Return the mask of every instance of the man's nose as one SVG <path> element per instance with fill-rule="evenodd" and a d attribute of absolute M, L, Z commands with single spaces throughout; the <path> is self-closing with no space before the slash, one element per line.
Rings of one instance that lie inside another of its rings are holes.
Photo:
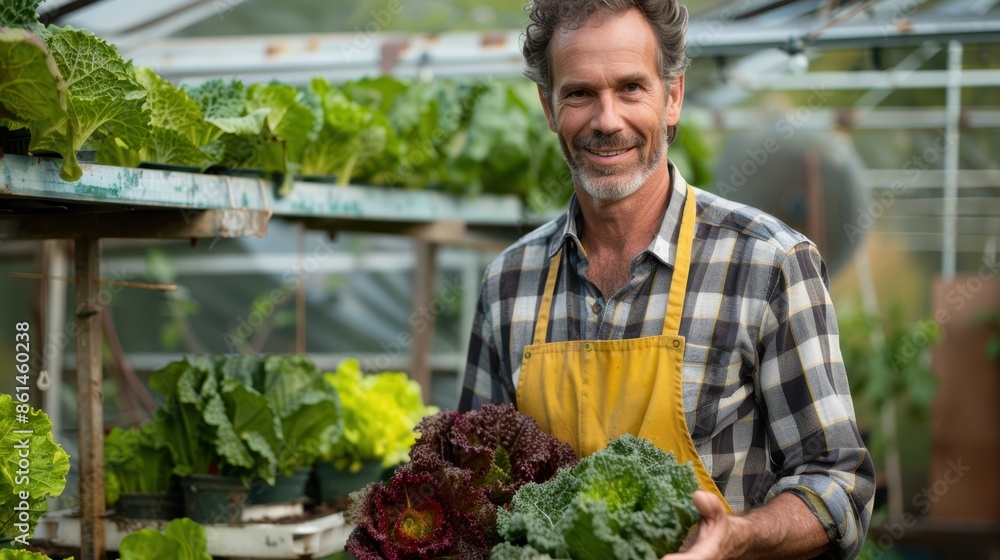
<path fill-rule="evenodd" d="M 613 94 L 608 93 L 600 96 L 594 106 L 594 114 L 591 121 L 591 129 L 607 134 L 613 134 L 620 131 L 624 128 L 624 123 L 619 106 L 618 101 Z"/>

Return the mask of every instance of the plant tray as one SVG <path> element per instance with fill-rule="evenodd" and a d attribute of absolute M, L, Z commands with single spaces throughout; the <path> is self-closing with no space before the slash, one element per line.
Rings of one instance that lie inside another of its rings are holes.
<path fill-rule="evenodd" d="M 237 525 L 204 525 L 208 540 L 208 555 L 223 556 L 231 559 L 252 558 L 290 559 L 323 557 L 343 550 L 353 526 L 345 523 L 342 513 L 334 513 L 294 523 L 244 523 Z M 81 543 L 81 519 L 78 513 L 72 510 L 61 510 L 45 514 L 38 524 L 33 542 L 44 542 L 62 547 L 79 547 Z M 105 542 L 107 550 L 117 551 L 123 538 L 133 532 L 146 528 L 164 529 L 170 521 L 140 520 L 127 520 L 123 518 L 105 518 Z"/>

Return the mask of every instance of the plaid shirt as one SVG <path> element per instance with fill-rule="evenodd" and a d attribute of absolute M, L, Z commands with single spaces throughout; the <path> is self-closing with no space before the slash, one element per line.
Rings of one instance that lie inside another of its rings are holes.
<path fill-rule="evenodd" d="M 874 496 L 874 467 L 859 435 L 839 346 L 838 327 L 829 294 L 826 268 L 814 244 L 767 214 L 696 189 L 697 220 L 680 334 L 686 338 L 683 368 L 683 402 L 688 428 L 701 459 L 735 513 L 744 512 L 788 490 L 800 496 L 821 522 L 835 545 L 828 558 L 856 558 L 867 532 Z M 673 191 L 660 230 L 647 249 L 631 260 L 632 280 L 608 301 L 586 277 L 588 264 L 579 239 L 579 211 L 575 197 L 564 215 L 532 232 L 503 252 L 486 270 L 470 342 L 467 370 L 459 408 L 467 411 L 488 402 L 514 402 L 524 346 L 530 345 L 550 260 L 560 247 L 565 246 L 550 319 L 547 341 L 628 339 L 661 335 L 675 256 L 686 183 L 671 165 Z"/>

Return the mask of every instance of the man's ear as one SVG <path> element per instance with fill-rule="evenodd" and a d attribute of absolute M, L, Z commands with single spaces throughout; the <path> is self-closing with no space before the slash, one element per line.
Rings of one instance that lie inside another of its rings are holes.
<path fill-rule="evenodd" d="M 684 94 L 684 75 L 682 74 L 670 89 L 666 101 L 666 109 L 667 117 L 666 121 L 668 125 L 675 125 L 679 122 Z"/>
<path fill-rule="evenodd" d="M 550 96 L 545 95 L 544 91 L 541 85 L 536 85 L 540 102 L 543 107 L 548 125 L 552 132 L 557 132 L 554 119 L 552 115 L 551 98 Z"/>

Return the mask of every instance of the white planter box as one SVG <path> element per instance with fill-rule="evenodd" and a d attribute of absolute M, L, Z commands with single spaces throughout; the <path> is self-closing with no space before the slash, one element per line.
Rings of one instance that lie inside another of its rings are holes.
<path fill-rule="evenodd" d="M 208 555 L 232 558 L 260 558 L 283 559 L 318 558 L 342 551 L 353 526 L 345 523 L 342 513 L 336 513 L 297 523 L 245 523 L 236 526 L 222 525 L 203 525 L 208 539 Z M 71 510 L 63 510 L 48 513 L 41 518 L 35 533 L 35 541 L 45 541 L 51 544 L 66 547 L 79 547 L 81 543 L 81 527 L 79 515 Z M 120 520 L 105 519 L 105 540 L 107 550 L 118 550 L 122 539 L 130 533 L 149 527 L 163 530 L 169 521 Z"/>

